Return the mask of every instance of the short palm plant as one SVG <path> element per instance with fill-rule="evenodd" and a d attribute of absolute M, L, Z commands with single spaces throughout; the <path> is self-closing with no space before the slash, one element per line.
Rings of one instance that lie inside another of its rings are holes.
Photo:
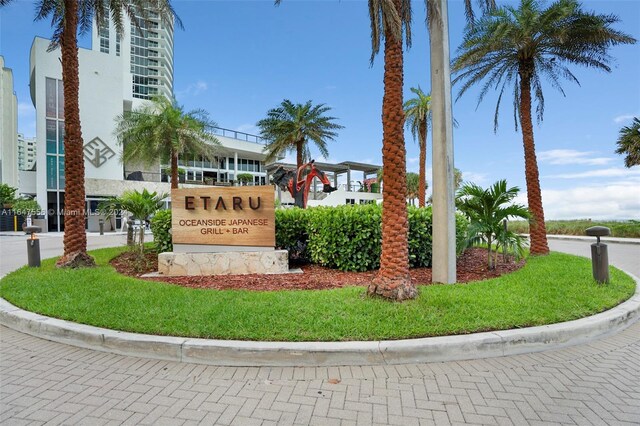
<path fill-rule="evenodd" d="M 498 252 L 501 246 L 504 253 L 510 252 L 520 257 L 524 250 L 524 238 L 512 232 L 505 229 L 504 221 L 512 217 L 526 219 L 530 217 L 527 207 L 517 204 L 510 204 L 520 191 L 518 187 L 507 188 L 507 180 L 501 180 L 486 189 L 472 183 L 467 183 L 463 185 L 457 194 L 460 200 L 459 208 L 468 218 L 470 222 L 467 231 L 467 246 L 482 243 L 488 245 L 488 269 L 494 269 L 496 264 Z"/>
<path fill-rule="evenodd" d="M 138 244 L 138 250 L 141 255 L 144 251 L 144 234 L 145 228 L 144 224 L 158 211 L 164 206 L 164 200 L 169 195 L 165 193 L 149 192 L 146 188 L 141 192 L 136 190 L 130 191 L 125 191 L 120 197 L 111 197 L 100 203 L 98 210 L 103 214 L 108 216 L 119 210 L 129 212 L 133 219 L 140 222 L 140 226 Z"/>

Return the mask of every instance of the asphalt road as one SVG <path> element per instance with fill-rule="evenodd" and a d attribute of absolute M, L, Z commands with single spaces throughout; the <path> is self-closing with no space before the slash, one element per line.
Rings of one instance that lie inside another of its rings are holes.
<path fill-rule="evenodd" d="M 607 243 L 609 263 L 638 277 L 640 277 L 640 244 Z M 595 239 L 589 238 L 590 239 L 572 240 L 568 240 L 548 239 L 550 250 L 582 256 L 589 258 L 591 257 L 590 245 L 595 242 Z"/>
<path fill-rule="evenodd" d="M 27 264 L 27 242 L 28 236 L 24 234 L 18 234 L 14 235 L 4 235 L 0 236 L 0 277 Z M 40 241 L 41 255 L 41 259 L 45 259 L 62 255 L 63 253 L 63 233 L 43 233 L 38 236 Z M 126 244 L 126 234 L 102 234 L 88 234 L 87 239 L 87 245 L 89 250 L 100 248 L 118 246 Z"/>

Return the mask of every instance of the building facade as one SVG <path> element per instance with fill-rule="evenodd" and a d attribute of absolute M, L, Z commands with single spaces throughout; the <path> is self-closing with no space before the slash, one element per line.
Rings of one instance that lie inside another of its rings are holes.
<path fill-rule="evenodd" d="M 18 164 L 17 141 L 18 137 L 17 116 L 17 98 L 14 90 L 13 73 L 10 68 L 5 67 L 4 58 L 0 55 L 0 160 L 0 182 L 13 187 L 18 187 Z"/>
<path fill-rule="evenodd" d="M 36 138 L 29 138 L 19 133 L 17 136 L 18 167 L 18 171 L 27 171 L 32 170 L 36 163 L 36 147 L 37 145 Z"/>
<path fill-rule="evenodd" d="M 109 196 L 119 196 L 124 190 L 142 189 L 170 193 L 170 188 L 165 169 L 159 163 L 150 167 L 139 164 L 121 164 L 121 148 L 113 134 L 116 117 L 140 106 L 155 94 L 173 98 L 173 27 L 162 24 L 158 18 L 153 16 L 139 28 L 135 25 L 122 37 L 117 36 L 113 25 L 94 25 L 92 49 L 79 49 L 79 99 L 85 161 L 85 192 L 87 200 L 87 226 L 90 231 L 97 230 L 99 217 L 95 214 L 100 201 Z M 64 231 L 64 200 L 65 188 L 63 80 L 59 49 L 48 52 L 49 40 L 36 37 L 31 47 L 30 66 L 31 98 L 36 110 L 36 155 L 37 167 L 32 171 L 21 172 L 21 179 L 24 183 L 24 193 L 35 195 L 40 206 L 47 211 L 46 219 L 48 231 Z M 222 146 L 215 162 L 200 158 L 180 158 L 181 178 L 183 185 L 238 185 L 238 175 L 246 179 L 246 184 L 263 184 L 268 181 L 264 163 L 263 145 L 257 136 L 223 129 L 215 129 Z M 119 221 L 112 226 L 119 227 Z"/>
<path fill-rule="evenodd" d="M 144 19 L 140 15 L 136 24 L 125 15 L 124 27 L 128 30 L 122 37 L 117 33 L 114 25 L 110 20 L 100 23 L 94 23 L 92 34 L 92 46 L 94 51 L 117 57 L 122 57 L 121 68 L 124 80 L 123 91 L 123 99 L 149 99 L 157 95 L 162 95 L 168 98 L 173 98 L 173 76 L 174 72 L 173 53 L 173 46 L 174 32 L 173 23 L 163 22 L 156 12 L 149 11 Z"/>

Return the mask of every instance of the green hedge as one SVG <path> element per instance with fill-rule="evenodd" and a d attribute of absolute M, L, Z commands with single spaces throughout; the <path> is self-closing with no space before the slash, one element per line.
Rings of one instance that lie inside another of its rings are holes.
<path fill-rule="evenodd" d="M 292 208 L 288 209 L 275 209 L 276 227 L 276 247 L 280 249 L 285 249 L 289 251 L 289 259 L 296 261 L 306 262 L 310 260 L 309 253 L 307 249 L 308 241 L 308 235 L 307 231 L 308 225 L 308 210 L 304 210 L 299 208 Z"/>
<path fill-rule="evenodd" d="M 288 249 L 292 247 L 307 247 L 297 259 L 305 259 L 329 267 L 349 271 L 364 271 L 378 268 L 381 248 L 381 205 L 364 205 L 329 207 L 320 207 L 305 209 L 276 209 L 276 242 L 278 248 Z M 418 208 L 409 206 L 408 210 L 409 222 L 409 254 L 411 267 L 430 267 L 432 258 L 432 208 Z M 456 215 L 456 235 L 458 254 L 463 250 L 467 222 L 463 215 Z"/>
<path fill-rule="evenodd" d="M 312 262 L 332 268 L 348 271 L 363 271 L 375 269 L 379 267 L 381 247 L 381 210 L 380 206 L 373 204 L 359 206 L 320 207 L 307 209 L 308 221 L 308 233 L 309 237 L 308 248 Z"/>
<path fill-rule="evenodd" d="M 291 261 L 308 261 L 332 268 L 348 271 L 363 271 L 377 269 L 379 265 L 381 246 L 381 224 L 382 210 L 380 205 L 369 204 L 365 205 L 330 207 L 276 209 L 276 248 L 288 250 Z M 432 259 L 432 208 L 418 208 L 409 206 L 408 210 L 409 224 L 409 258 L 411 267 L 430 267 Z M 170 228 L 171 224 L 171 213 L 168 209 L 157 213 L 151 221 L 151 227 L 158 252 L 172 251 Z M 456 234 L 458 253 L 462 252 L 467 223 L 463 215 L 456 215 Z"/>
<path fill-rule="evenodd" d="M 155 248 L 158 253 L 174 251 L 173 250 L 172 240 L 170 231 L 172 215 L 171 210 L 161 210 L 155 213 L 150 222 L 151 229 L 154 239 Z"/>

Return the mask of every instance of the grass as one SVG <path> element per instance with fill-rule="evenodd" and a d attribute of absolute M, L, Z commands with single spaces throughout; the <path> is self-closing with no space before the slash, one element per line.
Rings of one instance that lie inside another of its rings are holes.
<path fill-rule="evenodd" d="M 622 221 L 602 221 L 580 220 L 557 220 L 555 221 L 545 221 L 546 229 L 548 234 L 557 235 L 570 235 L 585 236 L 587 228 L 594 226 L 604 226 L 610 228 L 613 237 L 634 238 L 640 238 L 640 221 L 636 220 Z M 527 221 L 513 221 L 508 224 L 508 229 L 518 233 L 529 233 L 529 225 Z"/>
<path fill-rule="evenodd" d="M 8 275 L 0 281 L 0 296 L 19 307 L 45 315 L 101 327 L 151 334 L 226 339 L 288 341 L 329 341 L 395 339 L 457 334 L 540 325 L 576 319 L 608 309 L 629 298 L 634 293 L 635 283 L 631 278 L 615 268 L 611 268 L 611 284 L 599 285 L 592 280 L 589 260 L 569 255 L 553 253 L 545 257 L 531 257 L 524 268 L 512 274 L 489 280 L 469 284 L 421 286 L 418 299 L 400 304 L 366 297 L 363 286 L 333 290 L 264 292 L 200 290 L 141 280 L 119 275 L 107 262 L 121 252 L 123 247 L 92 251 L 99 266 L 93 269 L 73 270 L 56 270 L 53 259 L 45 260 L 41 268 L 23 268 Z"/>

